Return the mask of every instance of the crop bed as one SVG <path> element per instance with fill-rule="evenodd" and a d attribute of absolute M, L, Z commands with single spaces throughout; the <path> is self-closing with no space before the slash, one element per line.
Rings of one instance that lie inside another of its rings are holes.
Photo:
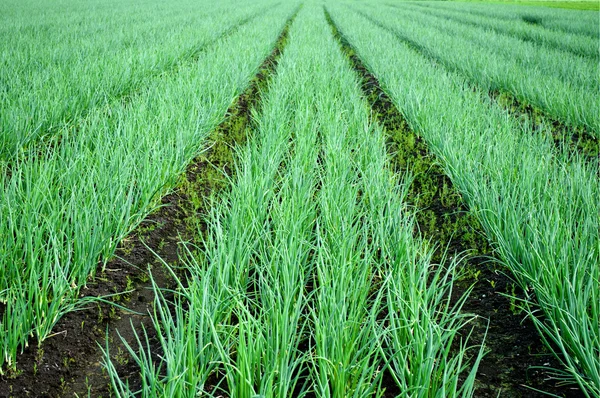
<path fill-rule="evenodd" d="M 449 397 L 600 396 L 600 209 L 598 12 L 495 4 L 383 0 L 299 2 L 229 0 L 215 5 L 202 0 L 131 2 L 11 1 L 1 6 L 0 100 L 0 397 L 197 397 Z"/>

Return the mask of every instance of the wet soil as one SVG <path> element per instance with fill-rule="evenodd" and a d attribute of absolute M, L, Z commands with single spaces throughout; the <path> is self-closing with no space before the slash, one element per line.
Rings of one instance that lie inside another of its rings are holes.
<path fill-rule="evenodd" d="M 486 92 L 491 101 L 496 103 L 504 109 L 513 117 L 526 125 L 535 134 L 547 134 L 558 151 L 565 151 L 576 154 L 589 161 L 597 161 L 600 154 L 600 141 L 590 132 L 582 126 L 570 126 L 551 116 L 541 109 L 530 104 L 526 101 L 505 90 L 500 90 Z M 455 66 L 435 55 L 425 47 L 415 41 L 380 22 L 360 10 L 352 8 L 352 10 L 382 29 L 396 36 L 399 40 L 434 64 L 452 73 L 464 76 Z M 469 82 L 474 92 L 478 90 L 477 86 L 474 82 Z"/>
<path fill-rule="evenodd" d="M 97 301 L 80 311 L 67 314 L 56 325 L 54 335 L 39 345 L 33 342 L 18 359 L 17 371 L 0 377 L 0 398 L 17 397 L 112 397 L 110 381 L 102 366 L 103 354 L 101 347 L 105 347 L 108 339 L 111 358 L 120 376 L 135 387 L 140 385 L 139 370 L 121 340 L 137 348 L 136 336 L 131 326 L 139 330 L 144 326 L 149 336 L 151 347 L 156 348 L 153 354 L 159 355 L 155 333 L 149 315 L 155 298 L 149 272 L 159 288 L 169 288 L 172 280 L 163 262 L 182 274 L 186 271 L 178 268 L 179 259 L 186 241 L 201 241 L 198 235 L 206 232 L 205 218 L 212 198 L 226 188 L 233 171 L 234 147 L 244 144 L 248 129 L 252 123 L 252 110 L 260 101 L 260 95 L 275 72 L 278 59 L 287 41 L 288 31 L 296 12 L 288 21 L 278 40 L 275 48 L 261 66 L 248 87 L 228 110 L 224 122 L 215 129 L 208 138 L 207 149 L 190 164 L 173 192 L 162 198 L 160 207 L 137 227 L 135 231 L 122 241 L 114 258 L 105 265 L 99 264 L 96 278 L 81 291 L 82 297 L 104 297 L 114 295 L 107 300 L 119 306 Z M 129 311 L 117 307 L 127 307 Z"/>
<path fill-rule="evenodd" d="M 559 386 L 557 381 L 552 379 L 549 372 L 536 367 L 561 367 L 558 362 L 543 344 L 533 323 L 520 311 L 515 300 L 508 298 L 505 294 L 524 298 L 523 292 L 511 278 L 505 274 L 506 270 L 494 258 L 493 246 L 487 239 L 478 220 L 471 214 L 439 163 L 429 150 L 425 141 L 411 129 L 399 110 L 382 88 L 376 77 L 367 69 L 350 44 L 337 28 L 326 9 L 326 16 L 334 34 L 361 80 L 364 96 L 372 111 L 372 116 L 385 130 L 387 137 L 387 145 L 393 168 L 401 172 L 409 168 L 415 177 L 408 196 L 409 203 L 418 209 L 416 233 L 438 245 L 433 261 L 439 262 L 445 254 L 447 259 L 467 255 L 462 264 L 462 275 L 458 281 L 455 298 L 459 297 L 473 284 L 473 290 L 463 308 L 466 313 L 476 314 L 478 318 L 472 323 L 473 327 L 470 343 L 476 345 L 484 341 L 488 352 L 480 364 L 476 384 L 475 397 L 541 397 L 546 395 L 534 390 L 545 391 L 561 397 L 580 397 L 582 393 L 578 390 Z M 384 378 L 384 386 L 388 387 L 387 397 L 400 393 L 393 386 L 393 381 L 387 374 Z"/>
<path fill-rule="evenodd" d="M 100 264 L 95 278 L 81 290 L 81 297 L 102 297 L 122 293 L 107 299 L 115 304 L 126 307 L 139 314 L 134 314 L 107 303 L 98 301 L 89 305 L 84 310 L 68 313 L 55 325 L 53 337 L 46 339 L 41 345 L 33 342 L 18 359 L 17 372 L 0 377 L 0 397 L 54 397 L 79 396 L 108 397 L 108 379 L 101 366 L 102 354 L 99 344 L 104 346 L 107 336 L 114 350 L 114 359 L 125 367 L 130 360 L 116 333 L 117 329 L 127 342 L 135 341 L 130 324 L 150 326 L 149 313 L 154 297 L 149 280 L 149 269 L 160 287 L 168 287 L 168 280 L 153 250 L 166 262 L 175 263 L 178 258 L 180 236 L 188 236 L 183 215 L 185 196 L 176 192 L 163 198 L 161 202 L 162 207 L 142 222 L 134 232 L 124 239 L 117 250 L 115 257 L 104 266 Z"/>

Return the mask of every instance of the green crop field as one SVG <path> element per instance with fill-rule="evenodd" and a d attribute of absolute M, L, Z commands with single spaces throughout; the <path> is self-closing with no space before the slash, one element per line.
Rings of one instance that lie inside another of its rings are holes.
<path fill-rule="evenodd" d="M 600 15 L 596 3 L 361 0 L 224 1 L 4 0 L 0 8 L 0 397 L 543 397 L 600 397 Z"/>

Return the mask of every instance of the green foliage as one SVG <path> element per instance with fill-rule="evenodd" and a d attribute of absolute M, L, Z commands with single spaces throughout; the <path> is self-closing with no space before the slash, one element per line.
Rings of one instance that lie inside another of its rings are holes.
<path fill-rule="evenodd" d="M 509 116 L 497 103 L 490 101 L 486 93 L 466 84 L 463 73 L 471 77 L 485 73 L 489 59 L 473 52 L 484 45 L 468 46 L 463 35 L 446 35 L 448 41 L 436 32 L 438 24 L 411 22 L 381 8 L 352 6 L 358 13 L 340 4 L 332 8 L 333 18 L 357 52 L 378 78 L 413 129 L 419 133 L 442 162 L 444 169 L 496 247 L 499 257 L 509 268 L 528 296 L 521 304 L 537 326 L 542 337 L 565 368 L 559 371 L 562 378 L 578 385 L 588 397 L 600 393 L 600 310 L 599 267 L 600 259 L 598 225 L 600 187 L 598 178 L 598 159 L 588 160 L 555 148 L 547 135 L 533 134 L 528 126 Z M 424 49 L 445 57 L 452 53 L 456 73 L 441 67 Z M 521 75 L 513 75 L 523 87 L 549 93 L 550 88 L 539 89 L 544 79 L 526 83 Z M 462 43 L 464 49 L 455 52 L 440 45 L 444 41 Z M 474 64 L 460 63 L 461 51 L 469 52 Z M 597 74 L 584 72 L 581 79 L 597 79 Z M 559 65 L 565 57 L 555 57 L 553 64 Z M 501 41 L 490 40 L 490 46 L 499 46 Z M 477 29 L 467 35 L 484 34 Z M 455 32 L 460 28 L 448 26 Z M 504 48 L 507 53 L 516 49 Z M 424 34 L 411 36 L 418 31 Z M 406 15 L 417 15 L 407 11 Z"/>
<path fill-rule="evenodd" d="M 452 10 L 424 7 L 419 4 L 403 3 L 399 6 L 374 8 L 354 5 L 350 6 L 379 27 L 387 30 L 394 36 L 437 64 L 452 72 L 458 72 L 479 89 L 492 92 L 503 91 L 511 93 L 516 99 L 541 109 L 548 115 L 571 127 L 583 127 L 593 136 L 598 138 L 600 133 L 600 115 L 597 104 L 600 87 L 598 35 L 590 37 L 563 32 L 555 32 L 543 27 L 533 26 L 522 21 L 504 21 L 488 16 L 482 17 L 480 12 L 475 16 Z M 585 15 L 582 19 L 590 25 L 597 24 L 597 16 Z"/>
<path fill-rule="evenodd" d="M 198 393 L 242 397 L 280 397 L 313 394 L 332 397 L 383 396 L 381 368 L 388 367 L 402 390 L 415 392 L 415 396 L 471 396 L 480 351 L 473 364 L 468 363 L 466 345 L 455 351 L 449 349 L 470 318 L 459 313 L 462 300 L 453 308 L 449 302 L 455 263 L 435 267 L 430 261 L 431 249 L 414 234 L 414 216 L 405 204 L 410 178 L 396 176 L 389 167 L 383 133 L 378 125 L 371 123 L 355 76 L 328 27 L 320 6 L 306 4 L 289 30 L 289 40 L 274 77 L 262 99 L 248 145 L 237 151 L 235 172 L 230 185 L 215 201 L 207 222 L 210 227 L 202 243 L 202 253 L 194 255 L 190 252 L 183 260 L 191 275 L 180 286 L 173 307 L 158 290 L 153 324 L 159 333 L 165 360 L 156 368 L 148 354 L 147 342 L 141 341 L 139 354 L 134 354 L 146 382 L 141 396 L 161 395 L 194 396 Z M 106 362 L 121 397 L 133 394 L 116 375 L 111 362 Z M 460 377 L 467 377 L 465 384 L 457 385 Z M 409 373 L 402 369 L 410 363 Z"/>
<path fill-rule="evenodd" d="M 269 35 L 252 28 L 249 22 L 270 4 L 264 3 L 235 8 L 235 12 L 225 14 L 217 8 L 211 18 L 203 18 L 203 24 L 182 24 L 179 13 L 160 15 L 181 42 L 157 39 L 156 47 L 146 47 L 143 28 L 135 51 L 149 51 L 153 73 L 145 74 L 138 69 L 132 70 L 140 81 L 123 99 L 121 85 L 131 88 L 133 84 L 118 73 L 110 74 L 104 62 L 113 62 L 111 56 L 98 57 L 92 66 L 84 56 L 84 64 L 64 81 L 61 67 L 74 68 L 72 57 L 79 55 L 71 46 L 54 48 L 46 41 L 26 35 L 33 48 L 51 49 L 65 56 L 64 64 L 40 64 L 40 71 L 23 69 L 19 73 L 31 73 L 31 79 L 47 80 L 48 68 L 54 65 L 60 89 L 55 92 L 45 87 L 26 90 L 32 97 L 22 96 L 23 109 L 14 106 L 11 95 L 2 97 L 3 116 L 17 114 L 20 120 L 30 120 L 28 108 L 40 101 L 61 111 L 66 99 L 74 98 L 79 110 L 85 109 L 85 116 L 74 109 L 68 110 L 73 117 L 59 131 L 34 144 L 35 151 L 21 151 L 10 158 L 8 173 L 2 170 L 0 181 L 0 299 L 3 304 L 0 328 L 0 369 L 14 368 L 16 354 L 25 347 L 31 336 L 42 342 L 63 314 L 76 308 L 79 290 L 95 272 L 99 262 L 110 259 L 120 241 L 159 204 L 160 197 L 170 190 L 185 167 L 203 148 L 209 132 L 218 125 L 235 96 L 241 92 L 274 41 Z M 83 42 L 101 52 L 115 32 L 101 14 L 90 15 L 75 6 L 68 15 L 85 30 L 98 23 L 105 35 L 89 35 L 91 43 Z M 173 47 L 173 56 L 178 55 L 177 65 L 167 67 L 156 58 L 163 45 Z M 137 57 L 115 47 L 115 57 L 124 58 L 110 66 L 127 71 L 126 63 Z M 80 30 L 57 29 L 49 39 L 61 41 L 64 35 L 79 35 Z M 102 93 L 102 106 L 87 103 L 81 96 Z M 2 28 L 17 30 L 28 23 L 26 17 L 20 14 L 22 18 Z M 135 35 L 138 18 L 132 18 L 122 34 Z M 1 131 L 13 136 L 12 130 L 21 128 L 9 118 L 1 118 L 11 126 Z M 113 89 L 103 90 L 96 78 L 107 79 Z M 203 43 L 200 51 L 183 49 L 199 41 Z M 186 2 L 183 11 L 188 13 L 200 5 Z M 2 50 L 3 57 L 12 54 L 15 46 Z M 68 93 L 71 89 L 83 91 L 78 95 Z M 180 32 L 186 28 L 193 39 Z M 54 22 L 60 23 L 62 16 L 56 16 Z M 14 40 L 21 40 L 22 36 L 14 34 Z M 101 74 L 94 72 L 95 68 L 103 69 Z M 28 132 L 35 130 L 23 127 Z"/>
<path fill-rule="evenodd" d="M 158 362 L 146 329 L 137 330 L 137 343 L 116 349 L 107 338 L 104 364 L 117 397 L 225 395 L 240 397 L 318 396 L 331 397 L 383 396 L 384 369 L 405 397 L 472 396 L 483 347 L 468 348 L 468 326 L 473 317 L 460 311 L 467 296 L 454 294 L 454 283 L 480 279 L 480 271 L 447 259 L 436 243 L 457 237 L 475 253 L 487 251 L 488 237 L 527 295 L 517 300 L 514 284 L 508 292 L 514 312 L 526 311 L 563 365 L 563 379 L 577 383 L 588 397 L 600 394 L 598 189 L 598 142 L 576 138 L 586 133 L 596 137 L 600 133 L 597 13 L 450 2 L 330 2 L 331 16 L 315 3 L 307 3 L 290 27 L 298 3 L 257 2 L 147 2 L 142 8 L 129 3 L 8 1 L 0 18 L 5 39 L 0 46 L 0 371 L 8 377 L 19 376 L 15 359 L 33 337 L 42 343 L 63 314 L 78 308 L 80 290 L 119 245 L 130 251 L 125 238 L 175 185 L 187 202 L 186 221 L 197 244 L 184 247 L 185 277 L 171 273 L 176 285 L 168 291 L 156 287 L 152 319 L 161 354 Z M 373 89 L 362 99 L 360 84 L 347 59 L 358 56 L 364 60 L 394 102 L 371 111 L 367 104 L 383 101 Z M 141 389 L 134 392 L 116 368 L 132 361 L 140 367 Z M 560 131 L 530 128 L 554 119 L 569 127 Z M 459 208 L 466 204 L 471 211 L 440 216 L 436 208 Z M 523 108 L 530 109 L 534 124 L 511 117 Z M 573 152 L 552 146 L 552 140 L 575 141 Z M 268 65 L 257 68 L 272 48 L 280 56 Z M 107 312 L 98 311 L 98 321 L 119 316 L 114 306 Z M 486 230 L 487 238 L 472 232 L 478 223 Z M 202 165 L 182 174 L 193 158 Z M 252 80 L 254 88 L 231 105 Z M 35 371 L 44 351 L 38 347 Z M 431 244 L 422 240 L 421 232 L 433 238 Z M 73 360 L 65 356 L 63 366 L 69 368 Z"/>

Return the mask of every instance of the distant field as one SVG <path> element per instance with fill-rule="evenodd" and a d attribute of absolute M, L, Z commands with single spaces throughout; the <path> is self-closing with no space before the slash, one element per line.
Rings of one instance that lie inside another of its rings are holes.
<path fill-rule="evenodd" d="M 540 6 L 569 9 L 584 10 L 600 10 L 600 2 L 598 1 L 541 1 L 537 2 L 533 1 L 523 1 L 521 4 L 525 5 Z"/>
<path fill-rule="evenodd" d="M 561 398 L 600 397 L 600 103 L 599 2 L 544 1 L 226 0 L 3 0 L 0 11 L 0 397 L 222 397 L 243 398 L 316 397 L 333 398 L 542 397 L 541 391 Z"/>
<path fill-rule="evenodd" d="M 581 10 L 600 10 L 600 1 L 580 1 L 576 0 L 570 1 L 562 1 L 558 0 L 554 1 L 550 0 L 550 1 L 541 0 L 537 1 L 533 0 L 509 0 L 505 1 L 497 0 L 499 1 L 489 0 L 491 1 L 483 0 L 460 0 L 467 2 L 479 2 L 495 4 L 513 4 L 533 6 L 542 6 L 546 7 L 570 9 Z"/>

